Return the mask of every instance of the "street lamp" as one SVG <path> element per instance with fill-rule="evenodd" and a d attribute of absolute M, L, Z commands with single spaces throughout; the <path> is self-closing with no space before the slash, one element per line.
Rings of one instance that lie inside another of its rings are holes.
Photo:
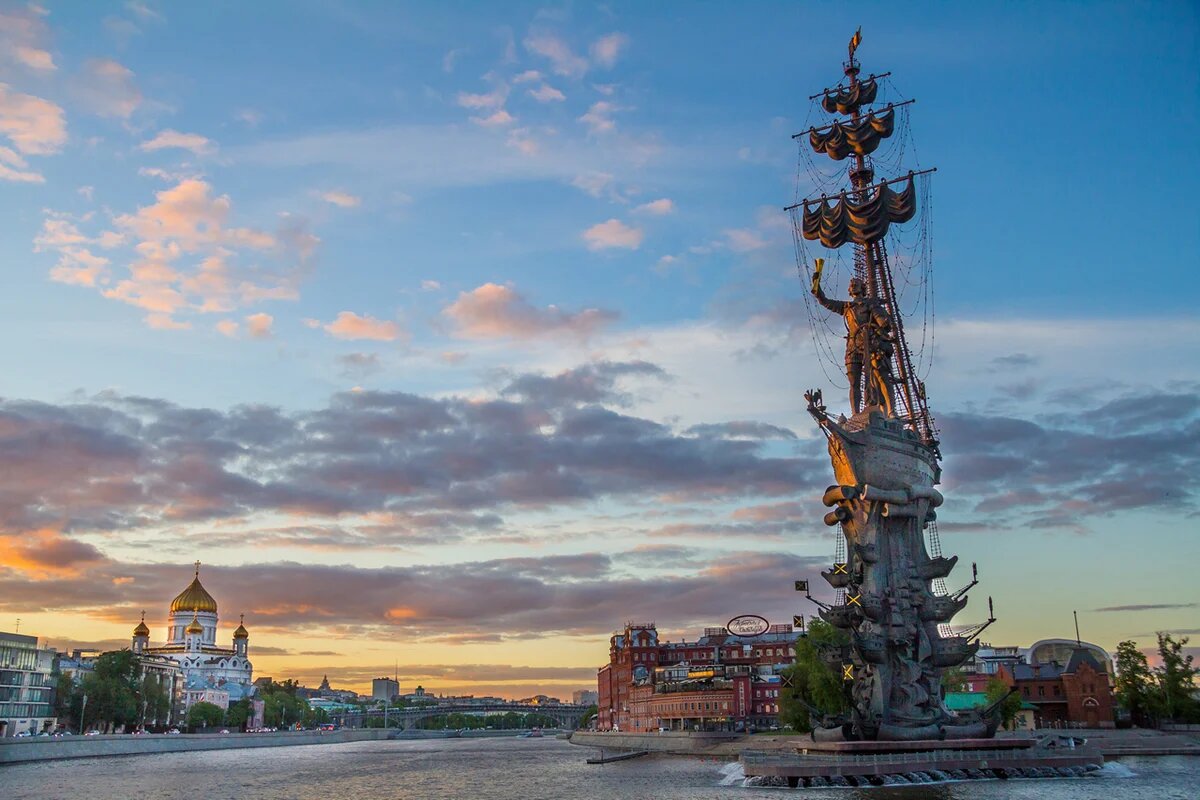
<path fill-rule="evenodd" d="M 79 732 L 81 736 L 83 733 L 85 712 L 88 699 L 86 692 L 82 697 L 81 711 L 80 715 Z"/>

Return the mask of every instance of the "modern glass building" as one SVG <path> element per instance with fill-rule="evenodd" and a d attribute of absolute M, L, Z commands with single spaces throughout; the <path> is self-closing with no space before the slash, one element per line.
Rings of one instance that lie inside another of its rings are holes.
<path fill-rule="evenodd" d="M 12 633 L 0 632 L 0 737 L 9 737 L 24 733 L 36 734 L 53 727 L 56 721 L 52 704 L 54 650 L 39 649 L 37 637 Z"/>

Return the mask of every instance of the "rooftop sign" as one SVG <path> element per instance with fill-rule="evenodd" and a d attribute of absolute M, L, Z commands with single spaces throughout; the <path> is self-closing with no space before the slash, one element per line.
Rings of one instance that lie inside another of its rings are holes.
<path fill-rule="evenodd" d="M 732 635 L 746 637 L 760 636 L 770 630 L 770 623 L 763 617 L 756 615 L 742 615 L 732 619 L 727 623 L 726 630 Z"/>

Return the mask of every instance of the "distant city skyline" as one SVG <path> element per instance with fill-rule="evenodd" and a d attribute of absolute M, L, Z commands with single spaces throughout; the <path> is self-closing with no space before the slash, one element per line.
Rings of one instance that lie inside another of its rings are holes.
<path fill-rule="evenodd" d="M 0 3 L 0 259 L 8 266 L 0 306 L 0 630 L 19 629 L 59 648 L 125 647 L 143 609 L 155 644 L 165 639 L 166 605 L 187 583 L 197 558 L 220 609 L 223 641 L 245 614 L 256 674 L 362 690 L 399 668 L 402 690 L 515 697 L 593 689 L 612 631 L 631 619 L 654 621 L 665 640 L 751 613 L 779 623 L 813 611 L 791 587 L 831 562 L 836 535 L 820 522 L 828 459 L 804 406 L 803 390 L 822 387 L 834 413 L 845 401 L 812 343 L 786 213 L 798 193 L 794 134 L 825 118 L 806 98 L 838 81 L 848 36 L 862 24 L 861 61 L 908 98 L 921 164 L 939 167 L 933 182 L 936 313 L 928 388 L 946 459 L 939 523 L 946 550 L 980 566 L 980 583 L 957 624 L 981 621 L 990 594 L 998 619 L 984 639 L 1007 646 L 1075 635 L 1070 611 L 1078 609 L 1082 638 L 1111 650 L 1124 638 L 1152 648 L 1156 630 L 1196 636 L 1200 467 L 1200 339 L 1194 271 L 1200 228 L 1187 224 L 1200 168 L 1198 17 L 1194 4 L 890 5 L 505 4 L 261 3 L 213 7 L 133 1 L 84 4 Z"/>

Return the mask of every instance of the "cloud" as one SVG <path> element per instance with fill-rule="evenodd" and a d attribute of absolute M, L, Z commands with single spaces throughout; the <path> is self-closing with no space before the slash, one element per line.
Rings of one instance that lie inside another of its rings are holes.
<path fill-rule="evenodd" d="M 676 209 L 674 202 L 668 198 L 662 198 L 635 207 L 633 210 L 636 213 L 642 213 L 661 216 L 673 213 Z"/>
<path fill-rule="evenodd" d="M 503 108 L 502 108 L 485 117 L 475 116 L 470 117 L 471 122 L 484 127 L 501 127 L 509 125 L 517 120 Z"/>
<path fill-rule="evenodd" d="M 326 332 L 337 339 L 353 340 L 393 341 L 406 335 L 398 323 L 390 320 L 381 320 L 369 315 L 362 315 L 349 311 L 341 311 L 335 320 L 322 326 Z"/>
<path fill-rule="evenodd" d="M 616 125 L 611 115 L 622 109 L 608 101 L 598 101 L 593 103 L 585 114 L 579 117 L 578 121 L 586 123 L 591 134 L 599 134 L 608 133 L 615 130 Z"/>
<path fill-rule="evenodd" d="M 169 128 L 160 132 L 153 138 L 140 144 L 139 149 L 149 152 L 165 149 L 183 149 L 188 150 L 197 155 L 205 155 L 215 150 L 215 144 L 207 138 L 201 135 L 192 133 L 182 133 Z"/>
<path fill-rule="evenodd" d="M 588 63 L 586 59 L 574 53 L 568 45 L 560 38 L 546 32 L 531 33 L 526 37 L 523 43 L 527 51 L 534 54 L 545 58 L 551 62 L 552 69 L 556 74 L 573 77 L 579 77 L 587 71 Z"/>
<path fill-rule="evenodd" d="M 247 333 L 252 338 L 263 339 L 271 337 L 274 318 L 270 315 L 262 312 L 250 315 L 245 318 Z"/>
<path fill-rule="evenodd" d="M 162 327 L 178 313 L 218 313 L 270 299 L 295 299 L 298 285 L 311 268 L 318 239 L 308 231 L 305 219 L 282 214 L 276 232 L 231 225 L 232 203 L 228 195 L 215 196 L 207 180 L 186 178 L 156 193 L 154 203 L 113 217 L 115 228 L 86 236 L 64 215 L 49 211 L 34 249 L 59 251 L 58 281 L 88 259 L 72 249 L 86 242 L 108 248 L 122 247 L 127 273 L 113 284 L 97 280 L 82 284 L 95 286 L 104 297 L 135 306 L 155 316 L 155 327 Z"/>
<path fill-rule="evenodd" d="M 355 208 L 361 205 L 361 198 L 343 191 L 337 190 L 332 190 L 319 194 L 320 198 L 329 203 L 342 208 Z"/>
<path fill-rule="evenodd" d="M 17 153 L 9 147 L 0 146 L 0 180 L 7 180 L 15 182 L 44 183 L 45 179 L 41 174 L 27 170 L 28 163 Z"/>
<path fill-rule="evenodd" d="M 755 421 L 734 421 L 723 423 L 694 425 L 687 429 L 687 434 L 708 437 L 756 439 L 781 439 L 794 440 L 798 438 L 794 432 L 788 429 Z"/>
<path fill-rule="evenodd" d="M 723 233 L 730 249 L 735 252 L 748 252 L 761 249 L 767 246 L 768 242 L 764 239 L 759 231 L 748 229 L 725 229 Z"/>
<path fill-rule="evenodd" d="M 1123 605 L 1104 607 L 1093 609 L 1096 612 L 1130 612 L 1153 611 L 1192 608 L 1200 607 L 1200 603 L 1194 603 L 1171 604 L 1139 604 Z"/>
<path fill-rule="evenodd" d="M 226 319 L 218 322 L 215 326 L 216 330 L 223 335 L 230 338 L 236 338 L 240 327 L 238 322 L 230 319 Z"/>
<path fill-rule="evenodd" d="M 782 591 L 764 600 L 763 585 L 789 586 L 794 577 L 822 567 L 825 558 L 801 558 L 784 552 L 734 553 L 712 559 L 703 568 L 682 574 L 633 577 L 615 572 L 612 557 L 595 553 L 378 568 L 284 562 L 205 567 L 204 583 L 224 608 L 245 609 L 246 623 L 253 634 L 326 635 L 337 630 L 361 638 L 421 637 L 430 641 L 519 640 L 556 635 L 603 636 L 622 620 L 652 608 L 662 631 L 691 630 L 725 620 L 749 606 L 773 620 L 790 620 L 792 598 Z M 73 612 L 133 624 L 140 609 L 159 606 L 190 579 L 190 565 L 119 563 L 112 561 L 90 562 L 88 582 L 49 574 L 38 580 L 19 570 L 0 569 L 0 611 L 27 613 L 38 611 Z M 491 673 L 494 680 L 550 679 L 583 680 L 595 667 L 502 667 Z M 481 666 L 457 665 L 444 677 L 468 682 L 487 673 Z M 110 579 L 117 574 L 134 578 L 126 585 L 115 586 Z M 354 591 L 330 592 L 329 586 L 353 586 Z M 440 671 L 432 664 L 415 669 L 416 673 Z"/>
<path fill-rule="evenodd" d="M 53 71 L 57 69 L 50 52 L 38 48 L 26 46 L 17 46 L 15 50 L 15 56 L 18 61 L 27 67 L 41 71 Z"/>
<path fill-rule="evenodd" d="M 461 292 L 455 302 L 443 309 L 443 315 L 453 323 L 456 337 L 471 339 L 486 339 L 496 337 L 507 337 L 525 339 L 566 333 L 580 338 L 586 338 L 616 319 L 616 313 L 593 308 L 568 313 L 552 305 L 543 309 L 533 306 L 527 299 L 510 287 L 488 282 L 469 292 Z"/>
<path fill-rule="evenodd" d="M 109 59 L 92 59 L 84 63 L 81 70 L 74 80 L 73 89 L 82 106 L 98 116 L 128 119 L 141 104 L 143 97 L 134 82 L 134 73 L 119 62 Z"/>
<path fill-rule="evenodd" d="M 536 100 L 543 103 L 565 101 L 566 97 L 564 93 L 557 89 L 546 84 L 543 84 L 535 89 L 528 90 L 528 94 Z"/>
<path fill-rule="evenodd" d="M 443 55 L 442 62 L 442 68 L 444 72 L 448 74 L 453 72 L 456 64 L 460 57 L 468 52 L 468 48 L 455 48 L 448 51 Z"/>
<path fill-rule="evenodd" d="M 456 98 L 458 105 L 467 109 L 480 110 L 489 110 L 503 108 L 508 95 L 508 85 L 501 83 L 490 92 L 479 94 L 460 92 Z"/>
<path fill-rule="evenodd" d="M 0 83 L 0 134 L 6 136 L 17 152 L 27 155 L 45 155 L 58 152 L 66 142 L 67 132 L 63 108 L 43 98 L 12 91 L 7 84 Z M 9 156 L 10 164 L 13 156 Z"/>
<path fill-rule="evenodd" d="M 593 226 L 585 231 L 582 235 L 589 249 L 595 251 L 614 248 L 618 248 L 635 250 L 639 248 L 644 238 L 644 232 L 639 228 L 629 226 L 614 218 Z"/>
<path fill-rule="evenodd" d="M 622 33 L 612 33 L 598 39 L 590 46 L 590 52 L 593 62 L 604 68 L 613 68 L 621 52 L 629 46 L 629 37 Z"/>
<path fill-rule="evenodd" d="M 576 176 L 571 182 L 572 186 L 580 189 L 593 197 L 600 197 L 611 185 L 613 181 L 613 175 L 606 173 L 599 173 L 593 172 Z"/>
<path fill-rule="evenodd" d="M 337 360 L 341 367 L 342 374 L 348 377 L 364 377 L 378 372 L 382 367 L 378 354 L 372 353 L 360 353 L 356 352 L 337 356 Z"/>
<path fill-rule="evenodd" d="M 617 389 L 617 382 L 628 377 L 651 378 L 661 381 L 670 378 L 661 367 L 644 361 L 622 362 L 601 361 L 563 371 L 553 376 L 531 373 L 517 376 L 502 389 L 501 395 L 519 397 L 529 403 L 548 408 L 562 408 L 582 404 L 604 404 L 627 405 L 631 402 L 631 396 Z"/>

